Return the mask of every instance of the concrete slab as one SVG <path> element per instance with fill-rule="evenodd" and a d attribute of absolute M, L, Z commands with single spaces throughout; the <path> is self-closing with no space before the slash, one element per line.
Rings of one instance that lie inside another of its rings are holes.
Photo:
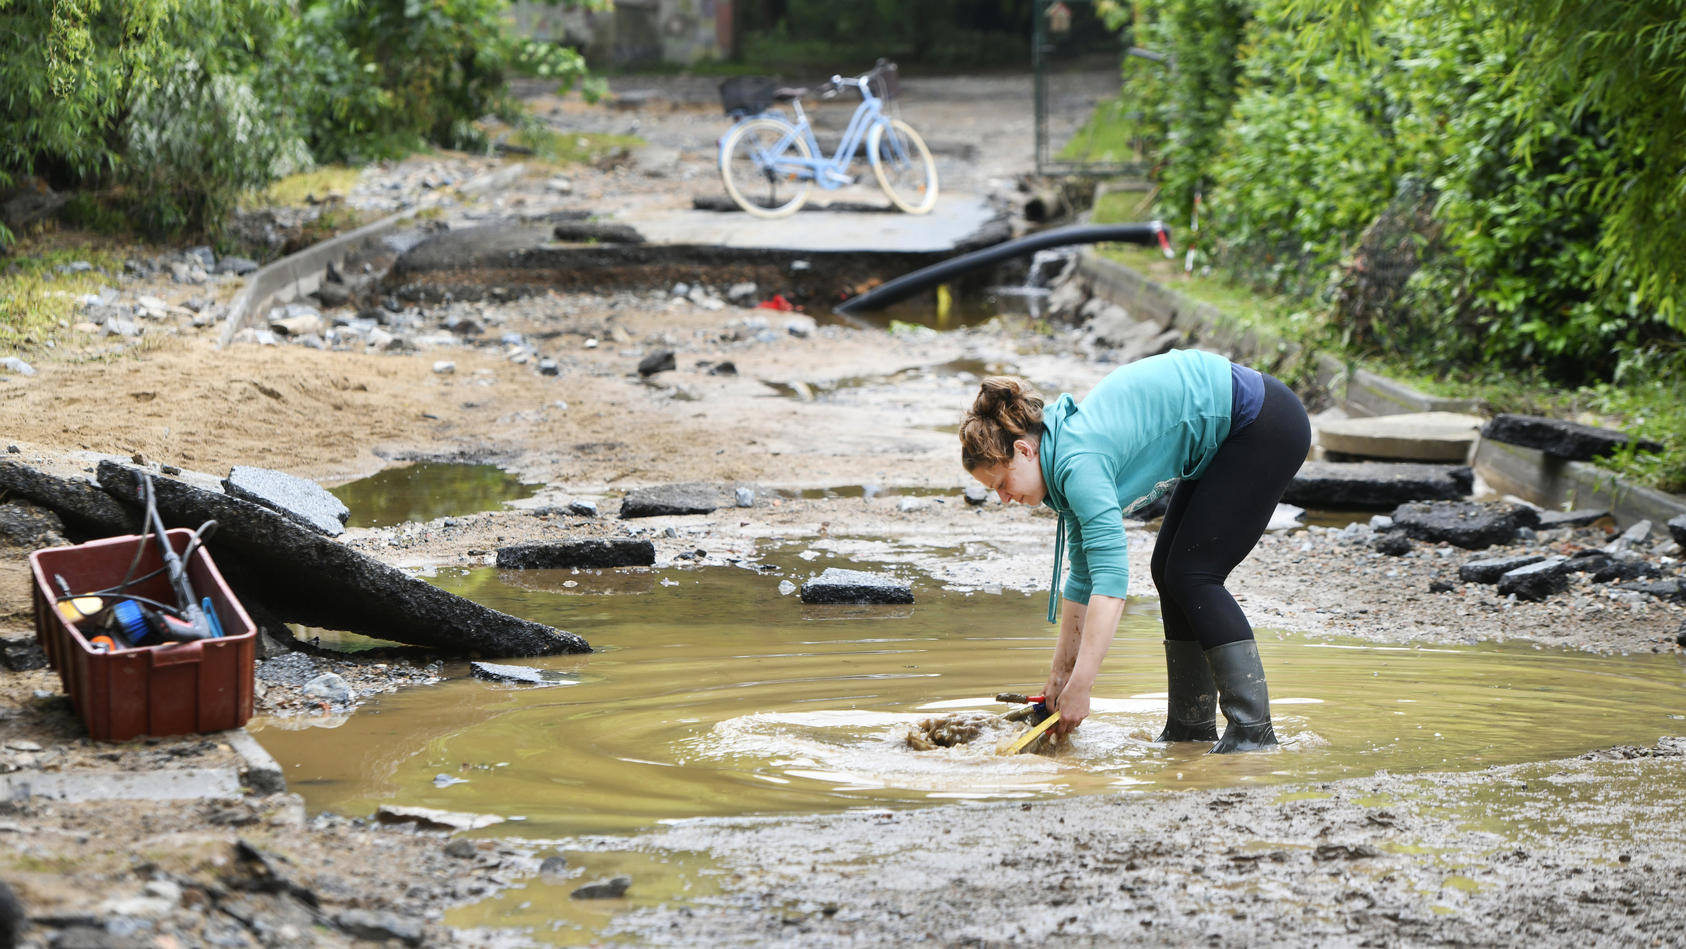
<path fill-rule="evenodd" d="M 1485 420 L 1477 416 L 1451 412 L 1434 411 L 1392 415 L 1319 421 L 1317 425 L 1318 444 L 1326 451 L 1367 457 L 1419 461 L 1461 462 L 1466 460 L 1473 449 Z"/>
<path fill-rule="evenodd" d="M 833 252 L 868 251 L 914 253 L 941 253 L 979 246 L 979 237 L 1003 216 L 981 196 L 966 194 L 940 194 L 935 209 L 923 216 L 895 212 L 841 211 L 811 212 L 805 209 L 783 219 L 760 219 L 741 212 L 721 212 L 683 208 L 645 207 L 618 212 L 609 219 L 630 224 L 655 244 L 709 244 L 727 248 Z M 823 197 L 813 195 L 809 201 L 819 204 Z M 862 195 L 850 194 L 850 201 L 862 200 Z M 1004 232 L 988 243 L 1005 238 Z"/>
<path fill-rule="evenodd" d="M 21 771 L 0 775 L 0 800 L 20 800 L 32 797 L 67 802 L 123 800 L 239 799 L 242 795 L 241 779 L 234 768 L 190 769 L 145 772 L 105 772 L 83 771 L 53 772 Z"/>

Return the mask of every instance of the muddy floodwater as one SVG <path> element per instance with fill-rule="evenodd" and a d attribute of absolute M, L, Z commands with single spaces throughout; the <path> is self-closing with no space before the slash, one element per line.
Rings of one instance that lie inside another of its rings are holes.
<path fill-rule="evenodd" d="M 544 837 L 640 831 L 675 818 L 834 811 L 856 807 L 1312 781 L 1377 773 L 1458 770 L 1560 757 L 1621 743 L 1643 743 L 1680 729 L 1682 662 L 1676 655 L 1600 656 L 1519 646 L 1413 647 L 1306 638 L 1261 631 L 1281 753 L 1218 760 L 1197 744 L 1153 744 L 1164 715 L 1164 666 L 1154 601 L 1134 601 L 1095 692 L 1094 712 L 1070 744 L 1049 755 L 997 756 L 993 740 L 923 752 L 909 748 L 904 736 L 921 719 L 963 711 L 1004 712 L 997 691 L 1039 689 L 1053 640 L 1039 596 L 962 594 L 917 585 L 912 607 L 816 607 L 779 591 L 781 579 L 799 583 L 823 564 L 798 561 L 778 573 L 722 568 L 628 574 L 480 569 L 440 574 L 434 582 L 488 605 L 588 635 L 597 653 L 523 661 L 564 675 L 567 685 L 513 686 L 470 678 L 460 665 L 445 684 L 373 698 L 323 742 L 309 721 L 258 722 L 256 733 L 311 809 L 363 816 L 383 802 L 482 813 L 511 819 L 495 833 Z"/>
<path fill-rule="evenodd" d="M 542 485 L 526 483 L 495 465 L 440 462 L 420 462 L 384 470 L 371 476 L 329 489 L 351 512 L 346 524 L 351 527 L 379 527 L 499 509 L 507 502 L 534 496 Z"/>

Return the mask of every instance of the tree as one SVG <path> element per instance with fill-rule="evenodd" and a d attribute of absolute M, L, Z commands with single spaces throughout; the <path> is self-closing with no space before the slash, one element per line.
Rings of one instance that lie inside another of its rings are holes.
<path fill-rule="evenodd" d="M 1511 93 L 1533 110 L 1514 147 L 1516 159 L 1526 165 L 1555 131 L 1555 123 L 1540 121 L 1548 110 L 1567 102 L 1572 116 L 1594 118 L 1609 138 L 1610 148 L 1632 159 L 1632 169 L 1588 183 L 1593 201 L 1608 207 L 1599 246 L 1603 254 L 1599 275 L 1606 282 L 1623 275 L 1632 280 L 1636 297 L 1677 329 L 1686 330 L 1686 268 L 1680 267 L 1680 250 L 1686 243 L 1686 26 L 1686 0 L 1444 0 L 1454 8 L 1482 2 L 1515 25 L 1520 37 Z M 1290 7 L 1308 22 L 1316 20 L 1334 28 L 1327 35 L 1363 54 L 1370 48 L 1372 21 L 1390 0 L 1291 0 Z"/>

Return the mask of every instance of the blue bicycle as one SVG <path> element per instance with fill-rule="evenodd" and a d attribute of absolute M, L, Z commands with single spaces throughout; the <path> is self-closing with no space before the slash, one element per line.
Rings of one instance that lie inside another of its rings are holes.
<path fill-rule="evenodd" d="M 885 113 L 883 104 L 898 93 L 896 64 L 880 60 L 871 71 L 854 78 L 834 76 L 818 90 L 828 99 L 851 87 L 862 96 L 832 157 L 823 156 L 799 99 L 809 90 L 781 88 L 765 77 L 736 77 L 721 84 L 722 104 L 736 122 L 719 140 L 718 168 L 727 193 L 744 212 L 771 219 L 792 214 L 804 204 L 814 183 L 829 191 L 857 182 L 849 169 L 864 139 L 868 161 L 877 182 L 895 207 L 910 214 L 928 213 L 936 204 L 938 185 L 935 163 L 922 138 L 911 126 Z M 794 114 L 794 122 L 777 111 L 769 111 L 774 102 L 788 102 Z"/>

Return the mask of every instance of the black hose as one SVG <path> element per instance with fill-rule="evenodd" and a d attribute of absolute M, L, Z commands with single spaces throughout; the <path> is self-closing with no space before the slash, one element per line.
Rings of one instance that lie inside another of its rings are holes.
<path fill-rule="evenodd" d="M 1170 232 L 1160 221 L 1112 225 L 1081 225 L 1043 231 L 966 254 L 896 278 L 840 304 L 834 310 L 845 315 L 879 309 L 962 273 L 1049 247 L 1104 242 L 1169 245 Z"/>

